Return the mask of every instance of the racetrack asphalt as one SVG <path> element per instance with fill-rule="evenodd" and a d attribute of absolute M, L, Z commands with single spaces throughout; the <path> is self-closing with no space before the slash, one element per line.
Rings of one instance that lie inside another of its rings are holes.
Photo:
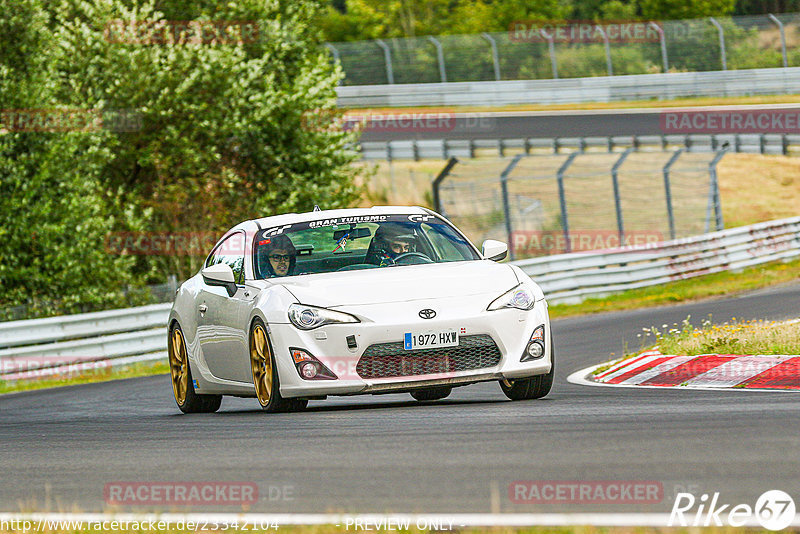
<path fill-rule="evenodd" d="M 469 113 L 425 112 L 409 112 L 434 120 L 417 122 L 405 127 L 393 125 L 391 115 L 378 113 L 363 116 L 376 119 L 362 131 L 360 141 L 365 142 L 382 142 L 394 140 L 451 139 L 455 140 L 476 139 L 501 139 L 610 136 L 659 135 L 664 134 L 661 122 L 661 113 L 681 110 L 706 111 L 726 111 L 733 110 L 748 111 L 774 109 L 785 111 L 800 111 L 800 106 L 783 104 L 775 105 L 764 105 L 695 107 L 654 109 L 650 108 L 608 110 L 594 110 L 517 112 Z M 395 113 L 404 113 L 401 108 Z M 437 116 L 444 120 L 437 121 Z"/>
<path fill-rule="evenodd" d="M 646 326 L 678 323 L 689 315 L 697 324 L 710 313 L 716 323 L 735 318 L 785 319 L 800 316 L 800 283 L 726 299 L 553 321 L 558 373 L 553 391 L 544 400 L 508 402 L 495 382 L 457 388 L 447 400 L 419 405 L 406 394 L 341 398 L 312 402 L 306 413 L 262 414 L 254 399 L 225 398 L 218 414 L 181 416 L 172 398 L 169 376 L 158 376 L 0 396 L 0 511 L 108 511 L 104 498 L 104 485 L 115 482 L 218 481 L 256 482 L 261 498 L 249 511 L 292 512 L 669 512 L 676 492 L 721 493 L 719 502 L 754 505 L 761 492 L 776 488 L 800 497 L 800 431 L 797 394 L 783 392 L 644 390 L 580 386 L 566 382 L 567 374 L 640 347 L 637 335 Z M 518 480 L 588 481 L 593 480 L 658 481 L 664 486 L 660 504 L 514 504 L 509 497 L 509 485 Z M 160 510 L 233 511 L 224 505 L 188 508 L 161 506 Z M 153 511 L 154 506 L 122 508 L 131 511 Z"/>

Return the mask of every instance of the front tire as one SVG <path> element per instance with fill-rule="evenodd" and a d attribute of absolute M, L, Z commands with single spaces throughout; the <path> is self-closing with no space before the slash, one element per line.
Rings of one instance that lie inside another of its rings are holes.
<path fill-rule="evenodd" d="M 194 387 L 184 336 L 178 323 L 173 323 L 168 340 L 168 353 L 174 398 L 180 410 L 184 413 L 212 413 L 217 411 L 221 405 L 222 395 L 205 395 L 197 394 Z"/>
<path fill-rule="evenodd" d="M 546 374 L 536 376 L 528 378 L 512 380 L 501 380 L 500 384 L 504 394 L 511 400 L 521 400 L 538 399 L 544 397 L 550 392 L 553 383 L 555 367 L 555 353 L 551 334 L 551 370 Z"/>
<path fill-rule="evenodd" d="M 449 396 L 452 391 L 452 387 L 438 387 L 426 389 L 416 390 L 410 392 L 411 396 L 418 401 L 433 401 L 443 399 Z"/>
<path fill-rule="evenodd" d="M 285 399 L 280 395 L 279 378 L 271 345 L 264 324 L 260 319 L 256 319 L 251 329 L 250 336 L 250 351 L 251 367 L 256 396 L 263 410 L 267 412 L 285 412 L 304 410 L 308 404 L 308 399 Z"/>

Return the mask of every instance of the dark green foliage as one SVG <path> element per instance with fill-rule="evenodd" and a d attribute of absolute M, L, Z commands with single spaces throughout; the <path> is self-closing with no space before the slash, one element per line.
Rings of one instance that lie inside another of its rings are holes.
<path fill-rule="evenodd" d="M 309 117 L 329 117 L 335 108 L 335 89 L 339 74 L 319 45 L 320 36 L 315 24 L 320 3 L 309 0 L 220 2 L 164 0 L 155 4 L 119 0 L 79 1 L 0 0 L 0 110 L 71 108 L 97 111 L 107 118 L 109 110 L 123 110 L 135 119 L 133 128 L 72 132 L 0 131 L 0 236 L 5 241 L 0 262 L 0 307 L 36 300 L 92 301 L 107 298 L 126 283 L 162 283 L 170 273 L 185 278 L 195 273 L 203 258 L 181 255 L 121 256 L 106 248 L 107 237 L 122 232 L 220 234 L 243 219 L 312 208 L 316 202 L 330 208 L 347 206 L 357 198 L 352 162 L 356 155 L 345 147 L 354 140 L 353 134 L 315 122 L 309 127 Z M 257 30 L 240 39 L 167 42 L 144 41 L 134 33 L 108 33 L 123 21 L 135 21 L 141 26 L 159 21 L 195 21 L 239 21 Z"/>

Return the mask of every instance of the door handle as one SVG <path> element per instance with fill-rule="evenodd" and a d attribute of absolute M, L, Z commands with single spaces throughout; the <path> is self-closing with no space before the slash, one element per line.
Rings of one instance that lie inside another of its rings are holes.
<path fill-rule="evenodd" d="M 204 314 L 206 311 L 207 313 L 208 308 L 206 304 L 200 304 L 198 308 L 201 314 Z"/>

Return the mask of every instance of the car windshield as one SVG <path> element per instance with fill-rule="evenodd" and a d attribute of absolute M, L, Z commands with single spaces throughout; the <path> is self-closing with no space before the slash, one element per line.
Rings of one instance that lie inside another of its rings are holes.
<path fill-rule="evenodd" d="M 262 230 L 257 233 L 254 246 L 254 271 L 257 279 L 331 272 L 474 260 L 480 259 L 474 248 L 445 221 L 432 215 L 373 215 L 323 219 Z"/>

